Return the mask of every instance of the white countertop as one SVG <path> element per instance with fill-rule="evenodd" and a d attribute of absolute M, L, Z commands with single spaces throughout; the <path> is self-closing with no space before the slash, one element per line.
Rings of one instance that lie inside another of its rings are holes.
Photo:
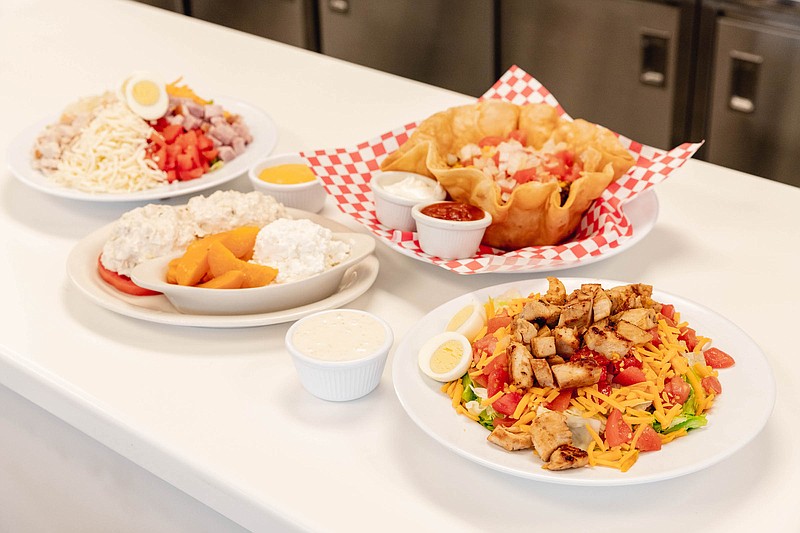
<path fill-rule="evenodd" d="M 55 198 L 30 189 L 13 178 L 0 160 L 0 279 L 5 280 L 0 322 L 0 530 L 226 531 L 292 529 L 323 531 L 404 530 L 558 530 L 568 522 L 575 529 L 674 531 L 679 524 L 709 531 L 796 531 L 800 526 L 794 481 L 800 477 L 799 432 L 794 413 L 800 399 L 794 312 L 800 293 L 797 281 L 800 190 L 694 160 L 656 188 L 662 211 L 653 232 L 630 250 L 601 262 L 567 271 L 563 275 L 643 281 L 701 303 L 738 324 L 763 348 L 775 374 L 778 390 L 776 408 L 762 433 L 734 456 L 701 472 L 659 483 L 607 489 L 552 485 L 514 478 L 462 459 L 428 437 L 406 415 L 392 390 L 391 357 L 377 391 L 360 400 L 341 404 L 320 401 L 303 390 L 281 342 L 289 324 L 226 330 L 163 326 L 121 316 L 92 304 L 68 281 L 63 264 L 74 243 L 135 205 L 92 204 Z M 81 96 L 97 93 L 134 70 L 146 69 L 183 77 L 203 94 L 233 96 L 265 109 L 277 123 L 281 135 L 275 153 L 351 145 L 470 98 L 137 4 L 110 1 L 76 2 L 5 0 L 0 7 L 1 156 L 18 131 Z M 372 311 L 391 323 L 397 340 L 430 309 L 468 291 L 525 277 L 509 275 L 459 276 L 400 255 L 378 244 L 381 273 L 372 289 L 349 306 Z M 330 202 L 322 214 L 359 228 Z M 249 191 L 247 178 L 238 178 L 231 187 Z"/>

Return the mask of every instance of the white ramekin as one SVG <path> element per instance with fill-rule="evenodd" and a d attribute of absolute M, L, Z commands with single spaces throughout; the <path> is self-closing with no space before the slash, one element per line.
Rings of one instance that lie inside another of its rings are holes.
<path fill-rule="evenodd" d="M 275 184 L 266 182 L 258 177 L 261 171 L 267 168 L 285 164 L 308 164 L 305 159 L 296 154 L 284 154 L 266 158 L 249 169 L 248 176 L 254 189 L 274 197 L 285 206 L 315 213 L 321 211 L 324 206 L 327 194 L 319 178 L 309 182 L 296 184 Z"/>
<path fill-rule="evenodd" d="M 416 222 L 419 245 L 425 253 L 444 259 L 459 259 L 471 257 L 476 253 L 483 238 L 486 229 L 492 222 L 492 216 L 485 210 L 483 219 L 472 221 L 449 221 L 428 216 L 422 213 L 421 209 L 436 202 L 429 202 L 424 204 L 418 204 L 412 207 L 412 215 Z"/>
<path fill-rule="evenodd" d="M 365 396 L 378 386 L 386 361 L 394 340 L 392 329 L 384 320 L 368 312 L 352 309 L 332 309 L 312 314 L 299 320 L 289 328 L 285 338 L 285 345 L 290 354 L 302 385 L 313 395 L 328 401 L 349 401 Z M 365 315 L 376 321 L 377 325 L 383 328 L 385 335 L 384 341 L 380 347 L 371 353 L 358 359 L 347 361 L 325 361 L 311 357 L 298 350 L 293 341 L 294 332 L 305 321 L 326 313 L 336 313 L 339 312 Z"/>
<path fill-rule="evenodd" d="M 411 210 L 414 205 L 420 203 L 428 203 L 435 200 L 443 200 L 447 194 L 441 186 L 433 197 L 425 199 L 408 199 L 388 191 L 384 187 L 401 181 L 409 177 L 419 178 L 434 181 L 429 178 L 414 173 L 401 171 L 388 171 L 375 174 L 369 182 L 374 195 L 376 215 L 380 223 L 390 228 L 406 232 L 416 230 L 416 224 L 411 214 Z"/>

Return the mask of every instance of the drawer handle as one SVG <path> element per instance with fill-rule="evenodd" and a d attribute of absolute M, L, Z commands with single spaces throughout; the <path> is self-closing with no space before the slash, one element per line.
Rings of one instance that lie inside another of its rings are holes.
<path fill-rule="evenodd" d="M 647 85 L 658 87 L 664 87 L 666 84 L 669 49 L 670 34 L 665 32 L 649 29 L 642 29 L 640 36 L 641 59 L 639 79 L 640 83 Z"/>
<path fill-rule="evenodd" d="M 349 0 L 328 0 L 328 6 L 331 11 L 336 13 L 345 14 L 349 12 Z"/>
<path fill-rule="evenodd" d="M 756 93 L 758 84 L 760 67 L 763 62 L 763 57 L 753 54 L 734 50 L 730 52 L 731 64 L 730 92 L 728 102 L 729 107 L 734 111 L 747 114 L 755 112 Z"/>

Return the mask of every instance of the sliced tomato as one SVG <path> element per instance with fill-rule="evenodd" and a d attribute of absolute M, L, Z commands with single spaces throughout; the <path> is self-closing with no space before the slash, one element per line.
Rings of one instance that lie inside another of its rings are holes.
<path fill-rule="evenodd" d="M 486 354 L 487 357 L 492 355 L 497 342 L 497 338 L 490 334 L 488 334 L 483 337 L 473 342 L 472 346 L 473 352 L 473 361 L 479 361 L 482 354 Z"/>
<path fill-rule="evenodd" d="M 678 338 L 683 341 L 686 345 L 689 351 L 693 351 L 696 346 L 698 342 L 695 330 L 688 327 L 686 327 L 681 330 L 681 333 Z"/>
<path fill-rule="evenodd" d="M 527 134 L 525 131 L 517 129 L 518 130 L 512 130 L 508 135 L 508 139 L 510 140 L 512 139 L 517 141 L 524 146 L 527 145 Z"/>
<path fill-rule="evenodd" d="M 538 174 L 536 168 L 530 168 L 526 169 L 523 169 L 516 172 L 512 175 L 512 180 L 516 181 L 519 184 L 523 184 L 532 181 L 536 180 Z"/>
<path fill-rule="evenodd" d="M 649 330 L 649 332 L 651 335 L 651 342 L 654 346 L 658 347 L 662 344 L 660 339 L 658 330 L 658 326 L 656 326 Z"/>
<path fill-rule="evenodd" d="M 702 378 L 701 383 L 706 392 L 711 393 L 717 394 L 717 395 L 722 393 L 722 388 L 721 384 L 718 379 L 714 376 L 709 376 Z"/>
<path fill-rule="evenodd" d="M 109 270 L 103 266 L 100 257 L 98 257 L 97 268 L 101 279 L 121 292 L 136 296 L 140 296 L 157 295 L 161 293 L 144 288 L 137 285 L 128 277 Z"/>
<path fill-rule="evenodd" d="M 478 147 L 492 146 L 496 146 L 503 142 L 505 139 L 501 137 L 497 136 L 488 136 L 481 139 L 478 143 Z"/>
<path fill-rule="evenodd" d="M 489 375 L 497 369 L 501 368 L 507 371 L 508 369 L 508 357 L 506 353 L 501 353 L 488 364 L 484 367 L 483 372 L 485 375 Z"/>
<path fill-rule="evenodd" d="M 490 318 L 487 322 L 487 335 L 492 334 L 499 329 L 507 326 L 511 323 L 512 319 L 510 316 L 504 315 L 501 315 Z"/>
<path fill-rule="evenodd" d="M 659 434 L 651 427 L 647 425 L 640 435 L 636 443 L 636 449 L 643 451 L 657 451 L 661 449 L 662 443 Z"/>
<path fill-rule="evenodd" d="M 495 417 L 492 424 L 496 427 L 501 426 L 507 427 L 512 425 L 518 420 L 508 417 Z"/>
<path fill-rule="evenodd" d="M 574 389 L 569 388 L 560 391 L 558 395 L 552 401 L 545 405 L 545 407 L 551 410 L 561 412 L 565 410 L 569 407 L 572 394 Z"/>
<path fill-rule="evenodd" d="M 673 376 L 669 381 L 665 383 L 664 390 L 666 392 L 667 396 L 673 404 L 681 404 L 685 403 L 689 396 L 691 390 L 691 386 L 679 376 Z"/>
<path fill-rule="evenodd" d="M 716 369 L 721 368 L 727 368 L 733 366 L 735 363 L 734 359 L 724 351 L 712 347 L 704 351 L 704 356 L 706 364 Z"/>
<path fill-rule="evenodd" d="M 488 376 L 487 376 L 483 374 L 478 374 L 474 376 L 471 376 L 471 379 L 481 387 L 486 388 L 488 384 Z"/>
<path fill-rule="evenodd" d="M 522 398 L 522 394 L 518 392 L 510 392 L 505 394 L 493 403 L 492 406 L 497 412 L 510 416 L 512 416 Z"/>
<path fill-rule="evenodd" d="M 504 368 L 497 368 L 489 374 L 487 386 L 487 393 L 489 397 L 491 397 L 503 390 L 504 386 L 509 382 L 509 376 L 508 371 Z"/>
<path fill-rule="evenodd" d="M 623 386 L 629 386 L 646 381 L 646 377 L 642 369 L 635 366 L 627 367 L 615 376 L 613 382 Z"/>
<path fill-rule="evenodd" d="M 633 436 L 633 432 L 630 426 L 623 420 L 621 410 L 614 408 L 611 411 L 607 419 L 605 431 L 605 437 L 610 447 L 612 447 L 631 442 Z"/>
<path fill-rule="evenodd" d="M 664 304 L 661 309 L 660 314 L 669 320 L 674 322 L 674 317 L 675 309 L 674 305 L 670 304 Z"/>

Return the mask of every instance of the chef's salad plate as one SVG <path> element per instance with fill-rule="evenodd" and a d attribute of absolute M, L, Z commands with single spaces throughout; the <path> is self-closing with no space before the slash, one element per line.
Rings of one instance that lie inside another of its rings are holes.
<path fill-rule="evenodd" d="M 524 294 L 547 292 L 548 282 L 544 279 L 532 279 L 493 286 L 458 297 L 434 309 L 413 326 L 398 345 L 393 362 L 393 380 L 397 396 L 410 418 L 427 434 L 451 451 L 471 461 L 495 470 L 530 480 L 567 485 L 602 486 L 628 485 L 654 482 L 693 473 L 718 463 L 742 448 L 760 432 L 771 414 L 776 394 L 774 377 L 764 354 L 755 342 L 739 327 L 713 311 L 690 300 L 653 289 L 653 299 L 672 305 L 698 334 L 712 338 L 712 345 L 728 353 L 736 360 L 733 367 L 718 370 L 723 391 L 707 413 L 708 425 L 664 445 L 660 451 L 640 453 L 637 462 L 626 472 L 598 466 L 551 472 L 542 468 L 542 462 L 529 450 L 509 452 L 487 441 L 488 429 L 455 411 L 448 396 L 441 391 L 442 384 L 427 377 L 418 367 L 418 353 L 425 341 L 444 330 L 452 317 L 475 298 L 482 302 L 511 290 Z M 628 283 L 601 279 L 561 278 L 568 292 L 585 283 L 601 283 L 604 289 Z"/>
<path fill-rule="evenodd" d="M 253 140 L 242 154 L 226 163 L 220 168 L 205 174 L 199 178 L 186 181 L 178 181 L 151 189 L 125 193 L 94 193 L 66 187 L 56 183 L 40 171 L 31 167 L 31 150 L 37 138 L 47 125 L 57 122 L 58 114 L 39 121 L 22 131 L 9 145 L 6 156 L 9 169 L 13 175 L 25 184 L 44 193 L 63 198 L 96 202 L 127 202 L 157 200 L 175 197 L 197 192 L 221 185 L 242 175 L 255 163 L 272 152 L 278 141 L 278 130 L 270 116 L 262 110 L 241 100 L 221 97 L 215 99 L 215 103 L 221 104 L 227 111 L 242 116 L 251 133 Z"/>
<path fill-rule="evenodd" d="M 262 313 L 235 315 L 210 315 L 179 312 L 163 294 L 147 296 L 134 296 L 120 292 L 101 279 L 97 269 L 97 262 L 105 243 L 111 234 L 113 223 L 102 227 L 85 237 L 71 251 L 67 260 L 67 273 L 72 282 L 82 293 L 99 306 L 122 315 L 146 321 L 170 325 L 216 328 L 231 328 L 259 326 L 291 322 L 318 311 L 340 307 L 354 300 L 363 294 L 372 286 L 379 272 L 379 260 L 373 255 L 368 255 L 347 269 L 334 293 L 320 300 L 296 307 Z M 287 208 L 287 213 L 293 218 L 306 218 L 336 233 L 350 233 L 350 228 L 322 216 L 294 209 Z M 297 283 L 300 289 L 301 281 Z"/>

